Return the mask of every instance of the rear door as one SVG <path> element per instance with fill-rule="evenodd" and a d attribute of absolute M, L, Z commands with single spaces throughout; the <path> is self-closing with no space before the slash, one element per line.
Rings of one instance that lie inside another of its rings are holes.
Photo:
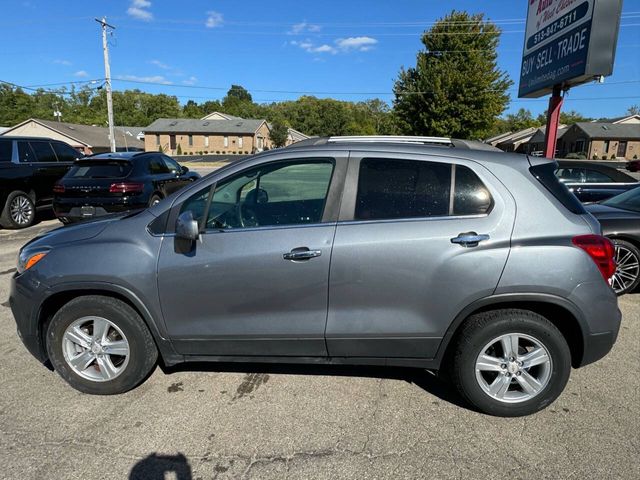
<path fill-rule="evenodd" d="M 25 142 L 19 141 L 19 151 L 25 152 L 25 157 L 30 163 L 33 170 L 33 188 L 36 194 L 36 201 L 39 203 L 50 203 L 53 197 L 53 186 L 66 172 L 66 167 L 62 164 L 58 163 L 57 158 L 50 141 L 45 140 L 39 141 L 30 140 L 29 142 Z M 30 151 L 25 144 L 28 144 Z"/>
<path fill-rule="evenodd" d="M 329 308 L 326 337 L 329 356 L 434 358 L 441 340 L 454 317 L 471 302 L 492 293 L 497 285 L 508 255 L 516 206 L 510 194 L 488 170 L 473 161 L 413 155 L 379 154 L 352 152 L 332 256 L 329 290 Z"/>

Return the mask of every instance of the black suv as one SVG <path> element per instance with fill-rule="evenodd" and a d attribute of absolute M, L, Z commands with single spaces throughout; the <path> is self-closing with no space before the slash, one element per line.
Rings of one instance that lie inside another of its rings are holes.
<path fill-rule="evenodd" d="M 54 184 L 64 176 L 75 160 L 84 156 L 75 149 L 62 141 L 34 137 L 0 137 L 0 226 L 7 228 L 23 228 L 33 225 L 36 209 L 50 207 L 52 201 Z"/>
<path fill-rule="evenodd" d="M 54 213 L 64 224 L 108 214 L 144 208 L 159 203 L 162 199 L 200 177 L 200 175 L 179 164 L 171 158 L 159 152 L 119 152 L 115 153 L 104 153 L 86 157 L 76 162 L 69 171 L 54 187 Z"/>

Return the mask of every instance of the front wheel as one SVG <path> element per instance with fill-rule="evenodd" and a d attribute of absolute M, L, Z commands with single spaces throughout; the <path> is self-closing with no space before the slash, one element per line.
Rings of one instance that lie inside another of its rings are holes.
<path fill-rule="evenodd" d="M 549 320 L 531 311 L 511 309 L 478 313 L 468 319 L 458 338 L 454 353 L 452 374 L 454 383 L 463 397 L 481 411 L 491 415 L 512 417 L 532 414 L 548 406 L 561 394 L 569 378 L 571 366 L 571 355 L 567 343 L 562 334 Z"/>
<path fill-rule="evenodd" d="M 133 388 L 143 381 L 151 371 L 157 360 L 157 349 L 149 331 L 137 312 L 127 304 L 114 298 L 91 295 L 76 298 L 65 305 L 55 314 L 47 329 L 46 338 L 47 350 L 51 363 L 60 376 L 76 389 L 85 393 L 105 395 L 123 393 Z"/>

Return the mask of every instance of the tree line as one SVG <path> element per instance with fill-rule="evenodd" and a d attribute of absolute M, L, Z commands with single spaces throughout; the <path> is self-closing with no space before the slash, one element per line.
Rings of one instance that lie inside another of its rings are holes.
<path fill-rule="evenodd" d="M 501 116 L 511 100 L 508 91 L 514 82 L 497 66 L 497 48 L 501 30 L 481 14 L 453 11 L 423 33 L 421 49 L 417 52 L 415 67 L 401 68 L 393 88 L 394 98 L 391 105 L 379 98 L 356 102 L 306 96 L 293 100 L 262 104 L 255 103 L 249 91 L 238 85 L 232 85 L 223 99 L 198 102 L 190 100 L 183 104 L 173 95 L 148 93 L 137 89 L 113 92 L 115 124 L 123 126 L 146 126 L 159 118 L 200 118 L 214 111 L 241 117 L 266 119 L 272 126 L 271 136 L 276 145 L 284 144 L 288 126 L 311 136 L 344 135 L 425 135 L 475 139 L 485 138 L 496 134 L 545 124 L 545 115 L 533 116 L 529 110 L 521 109 L 517 113 Z M 28 93 L 21 88 L 8 84 L 0 84 L 0 126 L 11 126 L 30 118 L 54 119 L 54 111 L 60 111 L 62 121 L 81 124 L 106 125 L 106 95 L 104 89 L 87 87 L 49 91 L 41 89 Z M 572 111 L 561 114 L 561 123 L 592 120 Z M 629 112 L 637 111 L 637 107 L 630 107 Z"/>

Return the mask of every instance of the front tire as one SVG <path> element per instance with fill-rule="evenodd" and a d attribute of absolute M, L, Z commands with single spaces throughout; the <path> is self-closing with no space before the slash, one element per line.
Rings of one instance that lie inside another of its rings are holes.
<path fill-rule="evenodd" d="M 530 311 L 514 309 L 505 309 L 480 313 L 470 317 L 459 334 L 453 355 L 452 380 L 462 396 L 479 410 L 490 415 L 509 417 L 528 415 L 547 407 L 562 393 L 569 378 L 571 366 L 571 356 L 569 348 L 561 332 L 548 320 L 542 316 Z"/>
<path fill-rule="evenodd" d="M 0 213 L 0 226 L 5 228 L 18 229 L 29 227 L 35 222 L 35 205 L 33 200 L 27 193 L 20 191 L 14 191 L 9 194 L 6 201 L 3 209 Z"/>
<path fill-rule="evenodd" d="M 611 280 L 611 286 L 618 295 L 629 293 L 636 289 L 640 283 L 640 249 L 633 244 L 627 241 L 619 239 L 612 239 L 615 249 L 616 271 Z"/>
<path fill-rule="evenodd" d="M 158 352 L 150 332 L 137 312 L 126 303 L 110 297 L 91 295 L 76 298 L 65 305 L 56 313 L 47 328 L 46 337 L 47 352 L 54 368 L 61 377 L 74 388 L 84 393 L 107 395 L 123 393 L 140 384 L 149 374 L 156 363 Z"/>

